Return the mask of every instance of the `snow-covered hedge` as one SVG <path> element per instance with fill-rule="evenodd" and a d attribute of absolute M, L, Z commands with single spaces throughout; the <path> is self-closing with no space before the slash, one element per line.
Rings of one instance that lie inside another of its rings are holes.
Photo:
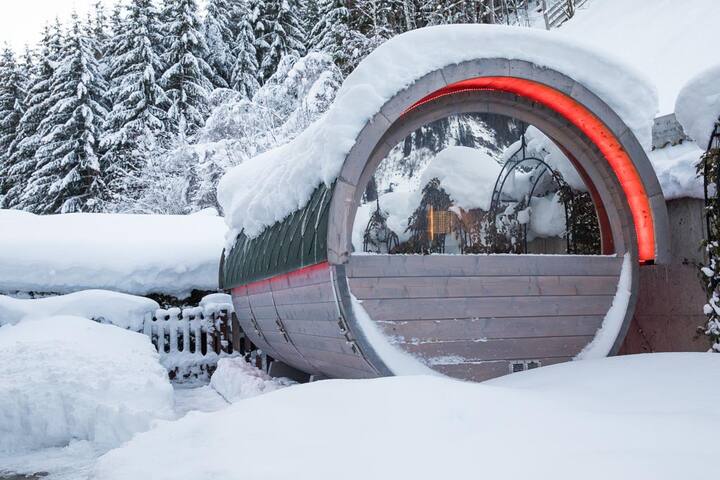
<path fill-rule="evenodd" d="M 142 330 L 143 321 L 147 315 L 152 315 L 159 307 L 158 303 L 150 299 L 116 292 L 101 290 L 86 290 L 65 295 L 34 299 L 18 299 L 0 295 L 0 327 L 4 324 L 14 324 L 26 318 L 39 318 L 58 315 L 80 316 L 100 322 L 112 324 L 122 328 L 137 331 Z"/>
<path fill-rule="evenodd" d="M 110 448 L 127 440 L 135 433 L 149 428 L 153 419 L 172 417 L 173 393 L 166 372 L 158 362 L 158 355 L 148 338 L 143 335 L 75 316 L 56 316 L 39 319 L 26 319 L 17 324 L 0 327 L 0 454 L 26 451 L 46 447 L 63 446 L 74 440 L 89 440 L 101 448 Z"/>
<path fill-rule="evenodd" d="M 651 83 L 632 68 L 592 49 L 581 47 L 564 37 L 547 32 L 532 29 L 482 25 L 451 25 L 418 29 L 392 38 L 372 53 L 349 75 L 326 114 L 289 143 L 258 156 L 235 167 L 224 176 L 218 187 L 218 199 L 226 215 L 226 221 L 231 228 L 228 239 L 231 243 L 241 229 L 251 238 L 306 203 L 315 187 L 322 182 L 329 184 L 336 178 L 346 156 L 363 126 L 393 96 L 429 72 L 463 61 L 482 58 L 507 58 L 527 61 L 557 70 L 582 83 L 610 105 L 634 132 L 643 145 L 650 147 L 653 118 L 657 111 L 657 96 Z"/>
<path fill-rule="evenodd" d="M 225 225 L 215 211 L 205 211 L 190 215 L 73 214 L 40 216 L 17 210 L 0 210 L 0 292 L 38 292 L 67 293 L 87 289 L 106 289 L 135 294 L 162 293 L 182 298 L 188 296 L 193 289 L 214 290 L 218 288 L 219 261 L 224 242 Z"/>

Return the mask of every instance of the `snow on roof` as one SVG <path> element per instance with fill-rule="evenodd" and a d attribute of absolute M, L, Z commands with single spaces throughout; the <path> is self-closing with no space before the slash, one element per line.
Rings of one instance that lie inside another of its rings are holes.
<path fill-rule="evenodd" d="M 39 292 L 66 293 L 88 289 L 106 289 L 135 294 L 162 293 L 184 298 L 193 290 L 214 290 L 218 288 L 219 259 L 223 246 L 226 227 L 216 212 L 205 211 L 190 215 L 157 215 L 91 214 L 85 213 L 39 216 L 16 210 L 0 210 L 0 293 Z"/>
<path fill-rule="evenodd" d="M 306 204 L 315 188 L 322 182 L 329 184 L 335 180 L 346 156 L 366 122 L 374 116 L 389 99 L 428 73 L 464 61 L 486 58 L 503 58 L 526 61 L 556 70 L 583 84 L 606 102 L 633 130 L 642 144 L 649 148 L 653 118 L 657 112 L 657 97 L 651 82 L 629 66 L 593 48 L 580 46 L 577 41 L 552 32 L 526 28 L 476 24 L 435 26 L 411 31 L 393 38 L 376 49 L 349 75 L 326 114 L 289 143 L 260 155 L 235 167 L 224 176 L 218 187 L 218 198 L 230 227 L 228 240 L 231 244 L 242 229 L 248 237 L 255 237 L 266 228 Z"/>
<path fill-rule="evenodd" d="M 681 90 L 678 95 L 675 106 L 676 117 L 683 127 L 685 133 L 696 141 L 698 145 L 704 148 L 708 145 L 715 124 L 720 118 L 720 63 L 704 71 L 690 79 Z"/>
<path fill-rule="evenodd" d="M 658 91 L 660 113 L 672 113 L 678 93 L 687 80 L 706 68 L 709 62 L 717 62 L 717 23 L 714 19 L 720 18 L 720 3 L 716 0 L 695 0 L 689 1 L 667 0 L 591 0 L 556 32 L 570 39 L 585 42 L 632 65 L 651 78 Z"/>

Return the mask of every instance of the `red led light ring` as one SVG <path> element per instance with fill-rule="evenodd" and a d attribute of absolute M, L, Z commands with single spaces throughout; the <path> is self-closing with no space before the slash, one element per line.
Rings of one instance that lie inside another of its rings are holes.
<path fill-rule="evenodd" d="M 622 188 L 629 205 L 634 222 L 638 245 L 638 255 L 641 262 L 651 261 L 655 259 L 655 235 L 650 203 L 640 176 L 633 162 L 614 134 L 605 125 L 602 121 L 580 103 L 561 92 L 545 85 L 529 80 L 512 77 L 480 77 L 454 83 L 438 90 L 418 101 L 404 112 L 405 113 L 423 104 L 443 96 L 470 90 L 492 90 L 506 92 L 524 97 L 540 104 L 558 113 L 582 132 L 600 151 L 614 172 Z"/>

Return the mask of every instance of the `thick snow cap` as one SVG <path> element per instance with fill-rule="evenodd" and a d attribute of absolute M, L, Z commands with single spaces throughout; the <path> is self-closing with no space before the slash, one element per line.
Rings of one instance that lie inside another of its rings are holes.
<path fill-rule="evenodd" d="M 720 65 L 715 65 L 690 79 L 680 91 L 677 98 L 675 108 L 676 117 L 685 131 L 702 149 L 708 145 L 715 124 L 720 118 Z"/>
<path fill-rule="evenodd" d="M 230 170 L 222 179 L 218 188 L 218 199 L 224 210 L 230 230 L 228 239 L 231 243 L 242 229 L 248 237 L 255 237 L 266 228 L 306 204 L 315 188 L 322 182 L 329 184 L 338 176 L 345 158 L 365 124 L 394 96 L 427 74 L 453 64 L 471 60 L 497 58 L 526 61 L 558 71 L 582 84 L 609 105 L 631 129 L 644 147 L 650 148 L 653 119 L 657 111 L 657 94 L 652 84 L 633 68 L 589 47 L 578 46 L 578 42 L 552 32 L 518 27 L 483 25 L 445 25 L 414 30 L 387 41 L 367 57 L 346 80 L 338 93 L 335 101 L 326 114 L 291 142 L 262 154 Z"/>

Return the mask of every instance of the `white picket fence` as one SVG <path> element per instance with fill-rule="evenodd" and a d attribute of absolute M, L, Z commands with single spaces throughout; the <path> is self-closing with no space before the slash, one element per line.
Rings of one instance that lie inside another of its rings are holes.
<path fill-rule="evenodd" d="M 237 350 L 242 350 L 242 341 L 244 337 L 236 322 L 232 322 L 232 309 L 226 307 L 215 309 L 204 307 L 158 309 L 154 314 L 146 316 L 143 327 L 143 333 L 151 338 L 161 356 L 168 354 L 185 353 L 205 355 L 226 353 L 230 354 Z"/>

